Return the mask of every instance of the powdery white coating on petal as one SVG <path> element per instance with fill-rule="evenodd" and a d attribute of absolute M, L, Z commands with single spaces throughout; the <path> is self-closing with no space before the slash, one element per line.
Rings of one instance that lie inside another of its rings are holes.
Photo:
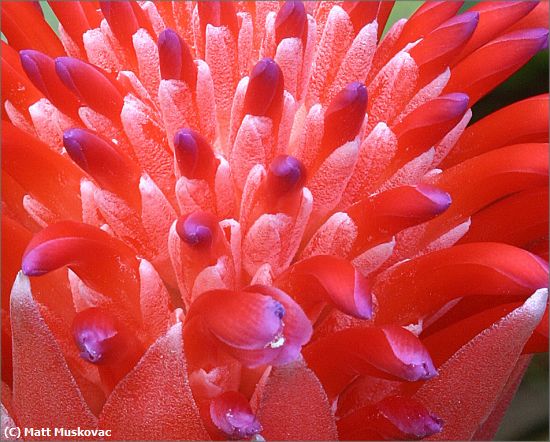
<path fill-rule="evenodd" d="M 36 137 L 36 133 L 33 125 L 29 118 L 28 118 L 21 112 L 8 100 L 5 100 L 4 107 L 5 111 L 11 122 L 14 126 L 31 135 Z"/>
<path fill-rule="evenodd" d="M 418 68 L 413 58 L 407 52 L 399 52 L 384 66 L 370 84 L 367 85 L 369 93 L 369 101 L 367 111 L 369 115 L 369 128 L 374 127 L 379 121 L 393 122 L 409 101 L 415 89 L 418 75 Z"/>
<path fill-rule="evenodd" d="M 140 180 L 139 187 L 141 198 L 141 218 L 144 229 L 147 234 L 149 244 L 149 248 L 155 250 L 155 254 L 150 257 L 153 263 L 159 270 L 165 280 L 175 285 L 175 281 L 173 277 L 169 262 L 168 248 L 166 238 L 173 220 L 177 219 L 177 215 L 174 209 L 161 191 L 150 177 L 143 175 Z"/>
<path fill-rule="evenodd" d="M 344 209 L 356 201 L 374 191 L 377 187 L 376 185 L 388 166 L 391 162 L 397 150 L 397 139 L 395 135 L 384 122 L 377 124 L 367 137 L 363 141 L 360 147 L 357 164 L 343 196 L 339 208 Z"/>
<path fill-rule="evenodd" d="M 179 208 L 181 213 L 190 213 L 199 210 L 210 212 L 214 211 L 215 208 L 211 190 L 209 184 L 205 180 L 195 179 L 189 179 L 183 176 L 177 180 L 175 192 Z"/>
<path fill-rule="evenodd" d="M 399 50 L 401 48 L 394 48 L 402 32 L 403 28 L 407 22 L 407 19 L 403 18 L 394 23 L 381 41 L 378 47 L 372 62 L 372 67 L 367 78 L 367 85 L 371 82 L 395 52 L 395 49 Z"/>
<path fill-rule="evenodd" d="M 343 60 L 327 97 L 328 102 L 348 84 L 354 81 L 358 81 L 364 83 L 370 70 L 377 43 L 377 38 L 378 26 L 376 20 L 374 22 L 363 27 L 352 43 Z"/>
<path fill-rule="evenodd" d="M 67 33 L 60 22 L 58 25 L 58 32 L 59 38 L 68 56 L 84 59 L 86 59 L 86 57 L 77 44 L 71 38 Z"/>
<path fill-rule="evenodd" d="M 174 221 L 171 226 L 168 236 L 168 249 L 171 262 L 176 278 L 179 293 L 184 304 L 187 310 L 189 308 L 190 290 L 187 286 L 183 272 L 183 269 L 181 253 L 181 239 L 176 231 L 176 221 Z"/>
<path fill-rule="evenodd" d="M 84 223 L 93 225 L 99 228 L 102 223 L 104 223 L 100 220 L 100 216 L 98 212 L 98 208 L 96 203 L 94 197 L 95 186 L 90 180 L 83 178 L 80 183 L 80 191 L 82 206 L 82 220 Z"/>
<path fill-rule="evenodd" d="M 274 59 L 283 72 L 285 89 L 297 98 L 298 85 L 301 78 L 301 73 L 303 62 L 303 49 L 302 40 L 299 38 L 293 37 L 295 38 L 286 38 L 281 41 L 277 47 Z"/>
<path fill-rule="evenodd" d="M 146 332 L 148 341 L 152 342 L 159 336 L 163 335 L 169 327 L 170 323 L 170 296 L 161 278 L 156 270 L 150 262 L 142 258 L 139 265 L 140 285 L 140 297 L 141 319 L 143 323 L 143 328 Z"/>
<path fill-rule="evenodd" d="M 140 164 L 167 196 L 173 194 L 174 182 L 173 167 L 173 158 L 163 135 L 163 131 L 159 125 L 154 119 L 154 113 L 143 103 L 131 95 L 127 95 L 124 100 L 124 105 L 121 114 L 121 120 L 126 134 L 135 150 L 136 155 Z"/>
<path fill-rule="evenodd" d="M 99 28 L 86 31 L 83 35 L 83 41 L 86 52 L 87 58 L 90 63 L 102 68 L 109 72 L 117 72 L 123 69 L 124 65 L 117 56 L 111 43 Z"/>
<path fill-rule="evenodd" d="M 159 35 L 165 28 L 166 30 L 166 25 L 161 17 L 155 4 L 151 1 L 144 1 L 141 5 L 141 7 L 145 13 L 149 20 L 156 35 L 155 37 Z"/>
<path fill-rule="evenodd" d="M 261 59 L 262 58 L 266 57 L 273 58 L 277 48 L 275 37 L 275 28 L 276 12 L 269 12 L 265 18 L 265 30 L 263 38 L 261 41 L 261 45 L 259 53 Z"/>
<path fill-rule="evenodd" d="M 284 104 L 280 122 L 277 131 L 277 145 L 274 153 L 274 157 L 278 155 L 285 154 L 288 150 L 290 138 L 297 106 L 296 102 L 293 96 L 285 90 L 284 93 Z"/>
<path fill-rule="evenodd" d="M 72 127 L 78 126 L 79 124 L 67 116 L 62 113 L 46 99 L 41 99 L 29 107 L 29 112 L 38 137 L 45 143 L 60 153 L 63 147 L 63 131 Z"/>
<path fill-rule="evenodd" d="M 314 104 L 326 100 L 326 88 L 335 76 L 343 58 L 351 45 L 353 37 L 353 27 L 346 12 L 340 6 L 334 6 L 330 11 L 328 17 L 321 39 L 319 42 L 313 63 L 312 71 L 307 94 L 306 102 L 309 108 Z"/>
<path fill-rule="evenodd" d="M 29 195 L 24 195 L 22 203 L 25 210 L 30 216 L 39 226 L 44 227 L 55 222 L 59 221 L 58 216 L 54 213 L 47 207 L 42 204 L 36 199 Z"/>
<path fill-rule="evenodd" d="M 304 52 L 302 75 L 298 90 L 298 98 L 301 103 L 304 99 L 304 96 L 308 89 L 311 76 L 311 72 L 313 65 L 313 60 L 316 50 L 316 44 L 317 24 L 312 16 L 308 14 L 307 18 L 308 22 L 308 33 L 305 51 Z M 307 8 L 307 2 L 306 3 L 306 10 Z"/>
<path fill-rule="evenodd" d="M 257 284 L 270 286 L 273 285 L 273 279 L 274 281 L 273 273 L 271 267 L 268 263 L 264 263 L 259 267 L 254 275 L 251 280 L 251 285 L 257 285 Z"/>
<path fill-rule="evenodd" d="M 190 302 L 193 302 L 198 296 L 207 291 L 219 289 L 234 289 L 235 280 L 234 275 L 234 270 L 230 258 L 226 256 L 222 256 L 217 261 L 216 265 L 207 267 L 200 272 L 195 278 L 191 294 Z"/>
<path fill-rule="evenodd" d="M 110 298 L 87 286 L 72 270 L 68 269 L 68 277 L 74 305 L 76 312 L 79 312 L 92 307 L 107 307 L 111 305 L 112 301 Z"/>
<path fill-rule="evenodd" d="M 312 165 L 319 151 L 323 134 L 324 122 L 324 112 L 320 104 L 316 104 L 309 110 L 303 127 L 298 127 L 296 120 L 291 137 L 291 143 L 295 138 L 296 142 L 291 146 L 290 153 L 301 161 L 307 169 Z M 294 133 L 300 133 L 301 129 L 301 135 L 294 135 Z M 305 107 L 301 108 L 305 111 Z"/>
<path fill-rule="evenodd" d="M 201 134 L 213 145 L 218 135 L 218 123 L 216 119 L 216 107 L 213 81 L 209 66 L 203 60 L 196 60 L 197 68 L 196 105 L 198 114 L 200 130 Z"/>
<path fill-rule="evenodd" d="M 216 174 L 214 183 L 215 191 L 215 203 L 216 211 L 220 219 L 221 218 L 227 218 L 232 217 L 235 210 L 235 199 L 234 190 L 232 182 L 231 171 L 229 164 L 221 155 L 219 158 L 220 162 Z"/>
<path fill-rule="evenodd" d="M 236 14 L 240 19 L 240 27 L 237 44 L 238 48 L 237 52 L 238 56 L 239 76 L 241 77 L 247 74 L 251 67 L 254 31 L 251 15 L 247 12 L 240 12 Z"/>
<path fill-rule="evenodd" d="M 432 165 L 435 153 L 435 149 L 433 147 L 412 160 L 403 166 L 390 178 L 380 187 L 380 191 L 391 189 L 399 186 L 410 185 L 414 184 L 420 181 L 427 172 L 432 169 Z"/>
<path fill-rule="evenodd" d="M 188 127 L 194 130 L 201 130 L 197 125 L 197 117 L 193 102 L 192 91 L 190 91 L 187 84 L 180 80 L 167 79 L 169 80 L 161 79 L 158 91 L 158 100 L 167 136 L 168 143 L 172 149 L 174 149 L 173 142 L 174 135 L 177 130 L 183 127 Z"/>
<path fill-rule="evenodd" d="M 152 102 L 151 96 L 140 80 L 133 71 L 129 71 L 121 71 L 118 73 L 117 80 L 121 82 L 126 86 L 131 86 L 131 93 L 143 101 L 148 103 Z"/>
<path fill-rule="evenodd" d="M 451 247 L 455 244 L 466 234 L 469 229 L 471 223 L 471 219 L 469 217 L 467 220 L 460 224 L 452 228 L 448 231 L 427 245 L 424 249 L 419 252 L 418 256 L 422 255 L 439 250 Z"/>
<path fill-rule="evenodd" d="M 242 229 L 240 223 L 232 219 L 225 219 L 219 223 L 225 234 L 226 238 L 229 237 L 229 244 L 233 261 L 235 274 L 235 282 L 241 281 L 242 261 Z"/>
<path fill-rule="evenodd" d="M 139 29 L 132 37 L 133 44 L 138 64 L 139 76 L 142 82 L 149 92 L 151 96 L 156 98 L 156 92 L 159 86 L 160 78 L 159 58 L 158 47 L 156 43 L 150 35 L 149 32 L 144 29 Z"/>
<path fill-rule="evenodd" d="M 395 245 L 395 237 L 391 241 L 377 245 L 363 252 L 352 260 L 352 263 L 358 271 L 360 271 L 363 276 L 367 276 L 377 270 L 389 259 L 393 252 Z"/>
<path fill-rule="evenodd" d="M 346 213 L 338 212 L 330 217 L 314 234 L 300 256 L 301 259 L 317 255 L 331 255 L 346 258 L 350 252 L 357 235 L 357 227 L 351 218 Z"/>
<path fill-rule="evenodd" d="M 308 183 L 308 187 L 313 195 L 314 204 L 312 220 L 317 220 L 325 215 L 337 206 L 348 183 L 353 173 L 357 160 L 359 148 L 359 140 L 353 140 L 336 149 L 323 163 L 315 174 Z"/>
<path fill-rule="evenodd" d="M 86 127 L 91 130 L 101 134 L 112 141 L 124 151 L 131 159 L 136 157 L 134 149 L 131 145 L 126 135 L 121 128 L 106 117 L 86 106 L 84 106 L 79 108 L 79 116 Z"/>
<path fill-rule="evenodd" d="M 242 190 L 250 170 L 257 164 L 267 165 L 274 156 L 273 147 L 274 149 L 273 124 L 271 118 L 250 115 L 246 115 L 238 131 L 229 160 L 231 167 L 233 180 L 238 190 Z"/>
<path fill-rule="evenodd" d="M 262 165 L 258 164 L 251 169 L 246 181 L 243 191 L 241 199 L 240 213 L 238 218 L 243 231 L 248 231 L 249 225 L 253 220 L 251 219 L 253 211 L 257 202 L 257 193 L 266 176 L 266 170 Z"/>
<path fill-rule="evenodd" d="M 243 117 L 244 101 L 249 81 L 249 77 L 247 76 L 241 79 L 238 84 L 233 99 L 229 130 L 229 135 L 226 143 L 225 140 L 221 140 L 221 149 L 226 155 L 230 153 L 232 148 L 238 131 L 242 122 Z"/>
<path fill-rule="evenodd" d="M 205 61 L 211 69 L 213 79 L 217 113 L 222 139 L 226 136 L 228 128 L 234 91 L 236 83 L 237 63 L 236 44 L 228 28 L 224 27 L 216 27 L 209 24 L 206 27 Z"/>
<path fill-rule="evenodd" d="M 434 158 L 432 163 L 432 167 L 437 167 L 441 162 L 448 154 L 455 145 L 464 132 L 466 128 L 472 117 L 472 110 L 468 109 L 462 119 L 452 130 L 448 132 L 445 136 L 435 147 L 435 153 Z"/>
<path fill-rule="evenodd" d="M 412 98 L 403 111 L 395 121 L 396 124 L 402 121 L 404 117 L 423 104 L 439 96 L 449 81 L 451 73 L 449 68 L 446 68 L 445 71 L 417 92 Z"/>

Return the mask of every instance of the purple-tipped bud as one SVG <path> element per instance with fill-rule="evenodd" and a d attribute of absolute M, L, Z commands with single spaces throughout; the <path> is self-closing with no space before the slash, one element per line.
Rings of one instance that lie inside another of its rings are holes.
<path fill-rule="evenodd" d="M 287 195 L 301 190 L 305 184 L 307 176 L 306 170 L 303 164 L 297 158 L 286 155 L 280 155 L 273 160 L 269 168 L 267 176 L 267 187 L 268 191 L 277 196 Z"/>
<path fill-rule="evenodd" d="M 249 81 L 244 103 L 244 113 L 259 116 L 266 116 L 272 118 L 275 122 L 279 122 L 283 106 L 284 80 L 282 71 L 275 61 L 269 58 L 264 58 L 258 62 L 252 70 Z"/>
<path fill-rule="evenodd" d="M 55 69 L 57 74 L 65 86 L 78 96 L 87 106 L 115 121 L 119 120 L 124 101 L 122 95 L 117 88 L 114 80 L 110 80 L 107 73 L 103 72 L 98 68 L 81 60 L 71 57 L 59 57 L 55 59 Z"/>
<path fill-rule="evenodd" d="M 21 64 L 25 72 L 35 87 L 41 91 L 54 105 L 64 112 L 72 116 L 76 115 L 77 110 L 80 105 L 78 100 L 64 85 L 56 74 L 55 63 L 53 59 L 47 55 L 35 50 L 23 50 L 19 52 Z"/>
<path fill-rule="evenodd" d="M 137 188 L 137 184 L 139 179 L 139 175 L 132 163 L 125 155 L 120 152 L 118 148 L 109 141 L 93 132 L 87 129 L 73 128 L 65 131 L 63 135 L 63 144 L 68 154 L 75 163 L 94 178 L 101 186 L 116 193 L 126 192 L 130 188 Z"/>
<path fill-rule="evenodd" d="M 218 162 L 215 157 L 212 148 L 209 143 L 202 135 L 191 129 L 188 128 L 178 129 L 174 136 L 174 144 L 176 160 L 180 173 L 184 176 L 190 179 L 210 179 L 215 174 Z"/>
<path fill-rule="evenodd" d="M 126 353 L 128 344 L 127 340 L 121 330 L 120 324 L 106 311 L 100 308 L 89 308 L 77 314 L 73 321 L 72 330 L 73 338 L 80 351 L 80 356 L 85 360 L 94 364 L 109 364 L 117 361 L 120 355 Z"/>
<path fill-rule="evenodd" d="M 238 37 L 239 30 L 237 17 L 233 2 L 229 1 L 198 1 L 197 5 L 200 22 L 201 31 L 204 39 L 206 34 L 206 28 L 208 24 L 218 27 L 225 26 L 229 29 L 235 39 Z"/>
<path fill-rule="evenodd" d="M 304 42 L 304 46 L 307 38 L 308 27 L 307 16 L 303 3 L 300 1 L 294 1 L 286 1 L 280 9 L 276 17 L 275 24 L 275 33 L 276 43 L 279 44 L 284 38 L 300 38 Z"/>
<path fill-rule="evenodd" d="M 213 214 L 205 212 L 198 211 L 182 217 L 176 222 L 176 231 L 179 237 L 188 245 L 194 249 L 199 250 L 210 250 L 217 237 L 219 229 L 219 225 L 217 219 Z"/>
<path fill-rule="evenodd" d="M 191 90 L 194 91 L 196 87 L 197 75 L 197 68 L 194 62 L 190 49 L 183 39 L 174 31 L 170 29 L 166 29 L 159 34 L 158 42 L 160 69 L 162 79 L 168 79 L 181 80 L 188 84 Z"/>
<path fill-rule="evenodd" d="M 325 113 L 324 120 L 324 130 L 322 142 L 322 149 L 328 153 L 348 142 L 352 140 L 358 135 L 366 113 L 368 96 L 366 87 L 363 83 L 357 82 L 353 82 L 348 85 L 334 97 Z"/>
<path fill-rule="evenodd" d="M 210 414 L 213 424 L 230 439 L 249 439 L 254 435 L 261 431 L 262 427 L 254 414 L 246 397 L 241 393 L 234 391 L 227 391 L 211 401 L 210 406 Z"/>

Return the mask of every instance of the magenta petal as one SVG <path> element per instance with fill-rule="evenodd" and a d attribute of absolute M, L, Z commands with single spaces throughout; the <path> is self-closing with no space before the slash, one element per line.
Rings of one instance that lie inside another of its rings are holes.
<path fill-rule="evenodd" d="M 158 339 L 148 350 L 135 368 L 115 388 L 105 405 L 99 418 L 99 428 L 112 430 L 112 439 L 157 440 L 180 439 L 189 440 L 209 440 L 208 435 L 201 423 L 198 410 L 189 385 L 187 367 L 183 351 L 182 326 L 179 322 L 169 330 L 166 335 Z"/>
<path fill-rule="evenodd" d="M 259 433 L 262 429 L 261 425 L 254 414 L 246 397 L 241 393 L 233 391 L 228 391 L 213 399 L 210 405 L 210 415 L 212 420 L 216 427 L 231 439 L 242 439 L 249 438 L 255 434 Z"/>

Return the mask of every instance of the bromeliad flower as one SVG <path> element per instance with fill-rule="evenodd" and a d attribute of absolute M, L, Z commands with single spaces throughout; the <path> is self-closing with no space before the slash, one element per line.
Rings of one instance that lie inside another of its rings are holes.
<path fill-rule="evenodd" d="M 547 2 L 481 2 L 461 13 L 461 2 L 426 2 L 407 20 L 398 21 L 380 38 L 394 2 L 50 2 L 60 22 L 58 36 L 47 25 L 36 3 L 3 1 L 2 8 L 2 109 L 2 255 L 2 427 L 108 429 L 114 439 L 424 439 L 485 439 L 493 436 L 533 352 L 547 350 L 548 95 L 533 97 L 506 107 L 469 126 L 472 106 L 547 45 Z"/>

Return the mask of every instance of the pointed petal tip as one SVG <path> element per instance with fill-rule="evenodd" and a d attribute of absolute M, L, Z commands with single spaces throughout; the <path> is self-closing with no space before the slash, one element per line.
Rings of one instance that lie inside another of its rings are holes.
<path fill-rule="evenodd" d="M 307 35 L 307 16 L 304 5 L 301 1 L 286 1 L 277 14 L 275 22 L 275 33 L 276 43 L 278 44 L 285 38 L 303 38 L 306 33 Z"/>

